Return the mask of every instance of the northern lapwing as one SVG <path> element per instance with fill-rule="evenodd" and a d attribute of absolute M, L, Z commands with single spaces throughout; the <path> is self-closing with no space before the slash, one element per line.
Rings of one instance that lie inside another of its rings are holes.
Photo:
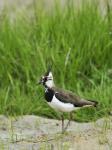
<path fill-rule="evenodd" d="M 40 82 L 39 80 L 38 84 L 42 84 L 45 88 L 45 98 L 47 102 L 51 107 L 57 111 L 62 112 L 62 116 L 61 114 L 62 120 L 62 132 L 64 132 L 67 128 L 70 123 L 70 121 L 72 118 L 72 114 L 71 112 L 75 110 L 79 109 L 83 107 L 88 107 L 92 106 L 96 107 L 98 103 L 97 101 L 92 100 L 88 100 L 81 98 L 70 91 L 65 90 L 57 88 L 54 83 L 53 78 L 52 72 L 51 71 L 47 71 L 47 73 L 45 73 L 45 75 L 41 77 Z M 64 121 L 63 112 L 68 112 L 70 113 L 70 117 L 68 122 L 65 128 L 64 127 Z"/>

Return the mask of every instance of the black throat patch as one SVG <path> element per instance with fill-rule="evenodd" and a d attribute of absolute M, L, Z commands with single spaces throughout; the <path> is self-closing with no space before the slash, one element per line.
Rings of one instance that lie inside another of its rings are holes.
<path fill-rule="evenodd" d="M 52 89 L 48 88 L 46 88 L 45 95 L 45 100 L 46 98 L 47 102 L 51 102 L 54 95 L 54 91 Z"/>

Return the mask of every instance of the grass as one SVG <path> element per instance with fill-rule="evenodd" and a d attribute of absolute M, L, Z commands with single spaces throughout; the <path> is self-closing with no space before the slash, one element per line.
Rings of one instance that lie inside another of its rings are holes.
<path fill-rule="evenodd" d="M 43 88 L 36 85 L 37 81 L 40 77 L 47 69 L 50 64 L 51 66 L 57 86 L 70 90 L 85 98 L 94 99 L 98 100 L 99 104 L 98 108 L 94 109 L 85 109 L 74 113 L 74 119 L 81 121 L 86 121 L 93 120 L 108 114 L 112 107 L 112 98 L 111 94 L 112 88 L 112 40 L 111 28 L 112 22 L 112 16 L 111 11 L 107 11 L 107 15 L 102 16 L 99 10 L 97 3 L 91 3 L 85 2 L 79 9 L 72 5 L 72 1 L 62 9 L 57 2 L 52 13 L 46 12 L 42 7 L 35 5 L 30 6 L 31 14 L 29 14 L 29 8 L 20 13 L 15 13 L 16 17 L 13 19 L 8 16 L 9 13 L 7 9 L 4 9 L 0 16 L 0 113 L 8 115 L 19 115 L 30 114 L 43 115 L 52 118 L 58 118 L 57 113 L 50 108 L 46 103 L 43 97 Z"/>

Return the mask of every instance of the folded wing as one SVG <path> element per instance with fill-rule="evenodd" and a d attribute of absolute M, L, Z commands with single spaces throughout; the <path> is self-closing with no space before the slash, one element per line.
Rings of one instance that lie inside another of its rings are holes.
<path fill-rule="evenodd" d="M 61 89 L 54 89 L 56 98 L 65 103 L 71 103 L 76 107 L 81 107 L 89 105 L 94 106 L 96 106 L 98 102 L 93 100 L 86 100 L 81 98 L 73 93 L 69 91 L 65 91 Z"/>

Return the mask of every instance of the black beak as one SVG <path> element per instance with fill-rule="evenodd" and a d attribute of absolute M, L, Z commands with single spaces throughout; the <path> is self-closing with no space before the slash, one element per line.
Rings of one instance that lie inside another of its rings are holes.
<path fill-rule="evenodd" d="M 43 84 L 44 82 L 44 78 L 42 77 L 41 76 L 40 80 L 37 81 L 37 85 Z"/>

